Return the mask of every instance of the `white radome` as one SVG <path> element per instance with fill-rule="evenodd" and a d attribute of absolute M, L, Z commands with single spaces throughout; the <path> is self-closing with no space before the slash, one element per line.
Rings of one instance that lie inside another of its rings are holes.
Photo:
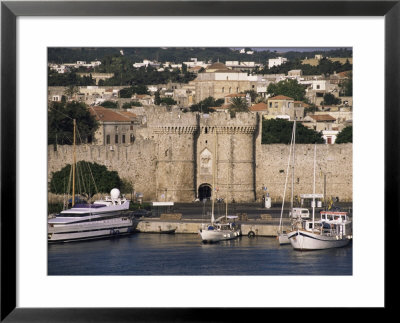
<path fill-rule="evenodd" d="M 115 188 L 113 188 L 110 193 L 111 198 L 114 199 L 118 199 L 120 195 L 120 193 L 119 189 Z"/>

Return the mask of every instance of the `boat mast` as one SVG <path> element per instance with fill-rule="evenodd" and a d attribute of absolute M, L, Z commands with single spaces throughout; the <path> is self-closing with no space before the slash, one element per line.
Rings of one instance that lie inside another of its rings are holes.
<path fill-rule="evenodd" d="M 296 117 L 294 117 L 293 132 L 292 136 L 293 142 L 293 150 L 292 169 L 292 180 L 291 199 L 291 213 L 293 217 L 294 191 L 294 176 L 295 158 L 295 148 L 296 130 Z"/>
<path fill-rule="evenodd" d="M 214 131 L 214 147 L 213 166 L 213 175 L 212 192 L 211 196 L 212 200 L 212 209 L 211 220 L 211 224 L 213 224 L 215 220 L 214 215 L 214 209 L 215 191 L 216 193 L 215 184 L 215 178 L 216 156 L 216 136 Z"/>
<path fill-rule="evenodd" d="M 312 211 L 312 232 L 314 232 L 314 228 L 315 212 L 315 181 L 316 163 L 316 145 L 315 143 L 314 150 L 314 172 L 313 177 L 314 175 L 313 186 L 313 194 Z"/>
<path fill-rule="evenodd" d="M 291 139 L 289 153 L 288 162 L 287 166 L 286 173 L 285 183 L 283 196 L 281 210 L 280 221 L 279 225 L 279 229 L 278 233 L 282 233 L 282 223 L 283 213 L 285 201 L 287 184 L 289 172 L 290 163 L 292 155 L 293 142 L 294 130 L 294 125 L 293 127 Z"/>
<path fill-rule="evenodd" d="M 73 132 L 73 159 L 72 170 L 73 174 L 72 191 L 72 207 L 74 206 L 75 202 L 75 175 L 76 157 L 76 150 L 75 152 L 76 146 L 76 119 L 73 119 L 73 127 L 74 125 Z"/>

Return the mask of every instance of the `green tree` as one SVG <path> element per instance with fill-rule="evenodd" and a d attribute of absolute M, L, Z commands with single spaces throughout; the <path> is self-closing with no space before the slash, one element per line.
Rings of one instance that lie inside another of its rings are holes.
<path fill-rule="evenodd" d="M 293 124 L 292 122 L 282 119 L 272 119 L 268 120 L 263 120 L 262 125 L 262 144 L 276 144 L 281 143 L 286 144 L 290 144 L 291 140 Z M 311 129 L 307 128 L 300 123 L 296 123 L 296 143 L 302 144 L 319 143 L 324 143 L 322 136 L 322 134 Z"/>
<path fill-rule="evenodd" d="M 352 87 L 353 89 L 352 80 L 352 72 L 348 72 L 347 75 L 348 78 L 340 83 L 339 85 L 340 89 L 340 96 L 352 96 Z"/>
<path fill-rule="evenodd" d="M 249 112 L 248 107 L 246 99 L 241 97 L 233 97 L 231 100 L 231 102 L 228 109 L 230 113 L 231 117 L 235 117 L 236 113 L 239 112 Z"/>
<path fill-rule="evenodd" d="M 156 105 L 160 105 L 161 103 L 160 91 L 158 90 L 159 91 L 155 92 L 155 96 L 154 103 Z"/>
<path fill-rule="evenodd" d="M 215 100 L 214 98 L 210 96 L 196 104 L 191 105 L 190 110 L 190 111 L 194 112 L 211 113 L 216 111 L 212 109 L 209 109 L 213 107 L 218 107 L 222 105 L 224 103 L 224 99 L 219 99 Z"/>
<path fill-rule="evenodd" d="M 337 105 L 341 103 L 341 100 L 330 93 L 326 93 L 324 96 L 324 100 L 321 103 L 321 105 Z"/>
<path fill-rule="evenodd" d="M 335 141 L 335 143 L 339 144 L 346 143 L 352 143 L 352 126 L 347 126 L 339 133 Z"/>
<path fill-rule="evenodd" d="M 100 105 L 106 108 L 115 109 L 119 108 L 118 107 L 118 103 L 113 101 L 105 101 L 100 104 Z"/>
<path fill-rule="evenodd" d="M 267 93 L 271 95 L 272 96 L 282 95 L 293 98 L 293 99 L 297 101 L 301 101 L 305 100 L 305 93 L 306 86 L 298 83 L 297 80 L 287 79 L 289 80 L 284 80 L 277 83 L 270 83 L 267 89 Z"/>
<path fill-rule="evenodd" d="M 117 188 L 121 189 L 123 185 L 123 182 L 116 171 L 109 171 L 106 166 L 95 163 L 80 161 L 76 163 L 75 193 L 85 196 L 90 197 L 97 193 L 109 193 L 113 188 Z M 71 173 L 71 164 L 68 164 L 59 171 L 55 172 L 52 172 L 50 184 L 50 192 L 57 194 L 71 194 L 72 190 Z"/>
<path fill-rule="evenodd" d="M 73 144 L 73 119 L 76 119 L 77 127 L 76 139 L 78 143 L 91 142 L 95 132 L 98 128 L 98 123 L 90 113 L 85 104 L 74 101 L 66 103 L 64 102 L 54 102 L 49 105 L 48 116 L 48 144 L 66 144 L 68 145 Z"/>
<path fill-rule="evenodd" d="M 177 103 L 176 101 L 169 97 L 163 97 L 165 98 L 161 98 L 161 100 L 160 104 L 164 104 L 169 106 L 172 105 L 176 105 Z"/>

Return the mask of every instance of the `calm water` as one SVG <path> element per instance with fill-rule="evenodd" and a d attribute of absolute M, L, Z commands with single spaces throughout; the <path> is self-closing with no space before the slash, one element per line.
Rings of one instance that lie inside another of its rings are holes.
<path fill-rule="evenodd" d="M 93 241 L 48 245 L 48 275 L 55 275 L 352 275 L 352 244 L 343 248 L 306 252 L 294 251 L 290 245 L 280 246 L 275 238 L 259 237 L 249 239 L 246 235 L 236 240 L 222 242 L 214 244 L 203 244 L 197 234 L 175 234 L 171 235 L 138 233 L 125 237 Z"/>

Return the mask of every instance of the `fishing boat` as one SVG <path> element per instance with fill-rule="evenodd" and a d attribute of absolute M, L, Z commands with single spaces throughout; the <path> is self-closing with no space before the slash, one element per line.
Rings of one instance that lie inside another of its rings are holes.
<path fill-rule="evenodd" d="M 313 221 L 309 219 L 303 219 L 303 221 L 299 222 L 300 226 L 295 230 L 289 233 L 289 239 L 294 249 L 299 250 L 315 250 L 344 247 L 351 241 L 352 237 L 351 221 L 347 212 L 342 212 L 320 211 L 320 219 L 317 221 Z"/>
<path fill-rule="evenodd" d="M 240 226 L 236 224 L 235 220 L 239 217 L 237 216 L 228 216 L 228 195 L 225 199 L 226 202 L 225 215 L 220 217 L 215 220 L 214 211 L 214 207 L 215 193 L 216 192 L 215 185 L 215 148 L 216 144 L 214 141 L 214 149 L 213 182 L 213 192 L 211 196 L 212 203 L 211 218 L 210 223 L 202 225 L 199 231 L 199 235 L 200 235 L 203 243 L 210 243 L 233 239 L 238 238 L 241 234 Z"/>
<path fill-rule="evenodd" d="M 314 153 L 314 186 L 312 194 L 306 194 L 302 195 L 302 198 L 308 198 L 312 199 L 312 219 L 307 209 L 300 209 L 300 211 L 292 214 L 293 221 L 292 225 L 292 229 L 288 234 L 288 238 L 292 246 L 296 250 L 317 250 L 344 247 L 352 240 L 351 221 L 346 212 L 322 211 L 320 213 L 320 219 L 316 220 L 315 216 L 316 198 L 323 198 L 323 194 L 319 194 L 315 193 L 315 179 L 316 157 L 316 146 L 315 144 Z"/>
<path fill-rule="evenodd" d="M 72 173 L 72 207 L 48 219 L 48 243 L 76 241 L 118 236 L 134 232 L 137 222 L 131 214 L 129 207 L 130 201 L 123 197 L 117 187 L 111 190 L 110 195 L 91 204 L 75 204 L 75 166 L 76 162 L 75 145 L 75 134 L 76 122 L 74 119 L 74 141 Z"/>

